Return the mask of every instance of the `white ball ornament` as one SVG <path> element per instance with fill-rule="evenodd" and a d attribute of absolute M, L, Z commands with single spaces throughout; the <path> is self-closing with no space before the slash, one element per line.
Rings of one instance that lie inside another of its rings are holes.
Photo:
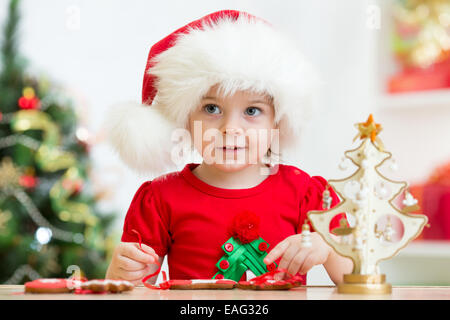
<path fill-rule="evenodd" d="M 36 240 L 42 245 L 49 243 L 52 237 L 52 231 L 48 228 L 43 227 L 39 227 L 36 232 L 35 235 Z"/>
<path fill-rule="evenodd" d="M 369 166 L 369 161 L 366 159 L 364 159 L 361 163 L 361 167 L 365 169 L 367 169 Z"/>
<path fill-rule="evenodd" d="M 412 193 L 406 192 L 405 197 L 404 201 L 403 199 L 403 204 L 406 206 L 412 206 L 418 203 L 418 200 L 414 198 L 411 194 Z"/>
<path fill-rule="evenodd" d="M 343 171 L 347 170 L 348 168 L 348 166 L 349 162 L 347 158 L 343 157 L 341 160 L 341 162 L 339 164 L 339 169 Z"/>
<path fill-rule="evenodd" d="M 389 167 L 392 171 L 398 171 L 398 166 L 395 160 L 393 159 L 391 159 Z"/>

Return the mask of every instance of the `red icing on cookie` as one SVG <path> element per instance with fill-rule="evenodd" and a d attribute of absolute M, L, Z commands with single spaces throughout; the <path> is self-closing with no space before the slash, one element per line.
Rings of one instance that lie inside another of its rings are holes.
<path fill-rule="evenodd" d="M 232 280 L 224 279 L 218 279 L 220 280 L 216 280 L 215 283 L 220 284 L 236 284 L 236 281 Z"/>
<path fill-rule="evenodd" d="M 169 280 L 167 281 L 169 285 L 188 285 L 192 284 L 192 281 L 190 280 Z"/>
<path fill-rule="evenodd" d="M 25 282 L 25 287 L 30 288 L 42 288 L 47 289 L 52 288 L 50 289 L 62 288 L 66 288 L 70 285 L 74 286 L 73 285 L 73 281 L 65 279 L 38 279 L 30 282 Z"/>

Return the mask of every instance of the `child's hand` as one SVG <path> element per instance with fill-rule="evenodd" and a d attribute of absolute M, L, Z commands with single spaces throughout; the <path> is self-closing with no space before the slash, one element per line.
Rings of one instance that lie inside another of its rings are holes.
<path fill-rule="evenodd" d="M 282 255 L 282 258 L 278 267 L 281 269 L 287 269 L 288 272 L 293 275 L 297 274 L 299 271 L 301 275 L 306 274 L 313 266 L 325 263 L 333 249 L 321 238 L 321 236 L 316 232 L 311 232 L 311 237 L 312 247 L 303 248 L 301 245 L 301 234 L 290 236 L 279 243 L 272 249 L 264 259 L 264 263 L 268 265 L 272 263 Z M 274 279 L 279 280 L 284 278 L 285 274 L 280 272 L 274 276 Z"/>
<path fill-rule="evenodd" d="M 159 258 L 154 249 L 142 243 L 142 248 L 145 252 L 141 250 L 138 243 L 121 242 L 115 249 L 105 279 L 118 279 L 127 280 L 135 284 L 139 284 L 141 279 L 151 273 L 154 268 L 152 266 Z"/>

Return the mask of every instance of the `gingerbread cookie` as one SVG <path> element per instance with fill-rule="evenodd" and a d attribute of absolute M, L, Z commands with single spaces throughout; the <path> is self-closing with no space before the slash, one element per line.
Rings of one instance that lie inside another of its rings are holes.
<path fill-rule="evenodd" d="M 223 279 L 194 279 L 192 280 L 169 280 L 161 283 L 160 286 L 161 288 L 174 289 L 186 290 L 205 289 L 230 289 L 234 288 L 237 283 L 233 280 Z"/>
<path fill-rule="evenodd" d="M 28 293 L 68 293 L 73 291 L 81 282 L 77 280 L 49 278 L 50 279 L 39 279 L 28 282 L 25 283 L 25 292 Z"/>
<path fill-rule="evenodd" d="M 240 289 L 251 290 L 287 290 L 292 288 L 301 286 L 303 283 L 303 277 L 299 275 L 292 276 L 289 272 L 285 269 L 278 268 L 273 270 L 249 280 L 250 281 L 239 281 L 236 287 Z M 275 280 L 275 275 L 279 273 L 285 273 L 288 275 L 288 279 L 280 280 Z"/>
<path fill-rule="evenodd" d="M 113 293 L 118 293 L 133 290 L 134 286 L 131 282 L 123 280 L 95 279 L 97 280 L 92 280 L 84 282 L 80 285 L 80 290 L 88 290 L 94 293 L 108 292 Z"/>
<path fill-rule="evenodd" d="M 300 286 L 302 284 L 299 282 L 290 282 L 283 280 L 267 280 L 266 279 L 264 283 L 259 283 L 249 280 L 251 281 L 239 281 L 236 287 L 240 289 L 249 290 L 287 290 L 291 288 Z"/>

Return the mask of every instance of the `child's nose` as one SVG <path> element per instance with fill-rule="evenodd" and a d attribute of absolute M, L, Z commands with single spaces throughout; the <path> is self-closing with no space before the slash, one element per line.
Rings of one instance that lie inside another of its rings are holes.
<path fill-rule="evenodd" d="M 239 115 L 233 114 L 229 114 L 228 116 L 224 118 L 221 129 L 222 134 L 227 135 L 241 135 L 245 132 L 244 131 L 239 121 Z"/>
<path fill-rule="evenodd" d="M 224 133 L 228 135 L 242 135 L 244 131 L 242 128 L 238 127 L 228 127 L 226 128 Z"/>

